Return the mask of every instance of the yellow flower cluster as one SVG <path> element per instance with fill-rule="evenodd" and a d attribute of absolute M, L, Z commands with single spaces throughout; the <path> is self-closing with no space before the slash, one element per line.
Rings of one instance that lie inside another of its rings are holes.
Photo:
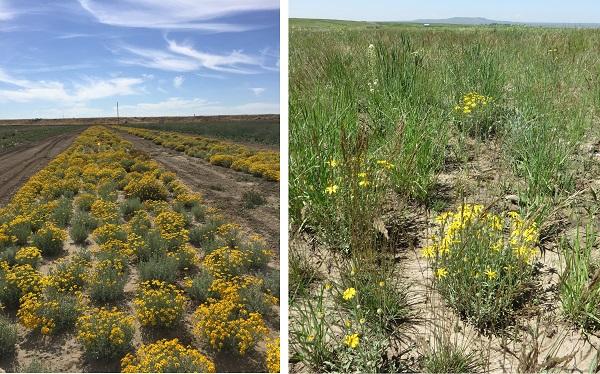
<path fill-rule="evenodd" d="M 216 371 L 214 363 L 198 351 L 190 346 L 186 347 L 180 344 L 178 339 L 169 340 L 163 339 L 151 344 L 143 345 L 138 349 L 135 355 L 127 354 L 121 361 L 122 373 L 147 373 L 180 372 L 213 373 Z"/>
<path fill-rule="evenodd" d="M 459 103 L 454 107 L 455 112 L 459 113 L 463 115 L 468 115 L 480 108 L 487 106 L 492 100 L 492 97 L 488 96 L 481 95 L 475 92 L 470 92 L 463 96 L 463 97 Z"/>
<path fill-rule="evenodd" d="M 207 342 L 215 349 L 234 346 L 241 355 L 245 354 L 248 349 L 253 347 L 258 341 L 266 336 L 268 331 L 262 317 L 259 313 L 247 311 L 239 295 L 240 289 L 256 283 L 256 277 L 236 277 L 231 280 L 215 279 L 210 289 L 219 293 L 221 297 L 219 300 L 210 298 L 207 303 L 202 304 L 195 310 L 193 322 L 193 331 L 196 336 Z"/>
<path fill-rule="evenodd" d="M 189 231 L 185 229 L 185 219 L 181 214 L 173 211 L 166 211 L 161 213 L 155 218 L 154 222 L 157 227 L 162 238 L 169 243 L 170 248 L 178 247 L 188 240 Z"/>
<path fill-rule="evenodd" d="M 268 341 L 266 345 L 266 366 L 269 373 L 280 373 L 280 339 L 276 338 Z"/>
<path fill-rule="evenodd" d="M 152 173 L 146 173 L 139 179 L 133 179 L 125 186 L 124 191 L 128 196 L 137 197 L 142 201 L 151 200 L 165 200 L 167 197 L 167 191 L 161 181 L 157 179 Z"/>
<path fill-rule="evenodd" d="M 537 244 L 539 233 L 535 222 L 526 222 L 518 212 L 510 212 L 503 217 L 486 211 L 482 205 L 465 204 L 455 212 L 446 212 L 436 217 L 436 222 L 444 233 L 440 236 L 434 235 L 432 245 L 423 248 L 422 253 L 424 257 L 432 259 L 449 254 L 454 246 L 461 246 L 464 241 L 470 238 L 477 240 L 483 238 L 493 243 L 488 250 L 498 253 L 509 250 L 520 259 L 528 264 L 532 262 L 538 252 Z M 508 228 L 508 240 L 504 237 L 505 228 Z"/>
<path fill-rule="evenodd" d="M 44 285 L 44 279 L 43 275 L 29 264 L 24 264 L 20 265 L 16 265 L 11 268 L 6 275 L 7 281 L 17 287 L 22 295 L 29 293 L 36 293 L 40 292 Z"/>
<path fill-rule="evenodd" d="M 184 152 L 188 155 L 195 157 L 202 158 L 213 164 L 226 167 L 260 176 L 268 180 L 279 181 L 279 152 L 263 150 L 256 150 L 238 144 L 211 139 L 197 136 L 161 131 L 124 127 L 122 128 L 131 134 L 152 140 L 157 144 L 180 151 Z"/>
<path fill-rule="evenodd" d="M 0 249 L 3 248 L 11 246 L 16 243 L 17 239 L 14 235 L 10 234 L 8 227 L 6 224 L 4 224 L 0 226 Z"/>
<path fill-rule="evenodd" d="M 168 327 L 173 325 L 181 320 L 187 300 L 182 291 L 175 286 L 158 280 L 152 280 L 141 283 L 136 297 L 133 302 L 136 315 L 141 324 L 147 326 L 157 326 Z"/>
<path fill-rule="evenodd" d="M 59 261 L 50 273 L 44 280 L 44 286 L 50 287 L 60 292 L 65 292 L 72 293 L 76 291 L 81 290 L 87 277 L 87 271 L 90 261 L 82 256 L 76 256 L 71 259 Z"/>
<path fill-rule="evenodd" d="M 18 250 L 15 255 L 15 262 L 22 265 L 27 263 L 33 267 L 37 267 L 42 260 L 42 256 L 41 252 L 38 248 L 29 246 L 31 247 L 23 247 Z"/>
<path fill-rule="evenodd" d="M 60 293 L 40 291 L 42 292 L 31 292 L 24 295 L 20 300 L 20 306 L 17 312 L 17 316 L 22 325 L 30 329 L 34 330 L 38 329 L 44 335 L 52 334 L 56 328 L 65 327 L 61 325 L 69 322 L 68 320 L 73 317 L 71 313 L 77 313 L 82 301 L 82 297 L 81 293 L 77 293 L 73 296 L 64 296 Z M 65 303 L 65 298 L 69 298 L 72 303 L 73 309 L 66 310 Z"/>
<path fill-rule="evenodd" d="M 213 251 L 204 258 L 203 263 L 204 267 L 216 278 L 226 278 L 237 275 L 242 273 L 245 268 L 249 265 L 250 261 L 249 254 L 245 251 L 235 248 L 226 247 L 220 247 Z"/>
<path fill-rule="evenodd" d="M 134 318 L 116 309 L 95 308 L 88 311 L 77 320 L 77 337 L 83 346 L 86 352 L 96 358 L 113 357 L 124 352 L 129 346 L 133 337 L 134 325 Z"/>
<path fill-rule="evenodd" d="M 119 216 L 119 208 L 118 204 L 113 202 L 104 200 L 98 199 L 91 205 L 91 213 L 97 218 L 101 221 L 105 223 L 112 223 L 117 221 Z"/>
<path fill-rule="evenodd" d="M 96 228 L 92 233 L 92 236 L 97 243 L 103 244 L 110 241 L 118 238 L 123 231 L 122 227 L 119 225 L 110 223 L 112 224 L 105 224 Z"/>

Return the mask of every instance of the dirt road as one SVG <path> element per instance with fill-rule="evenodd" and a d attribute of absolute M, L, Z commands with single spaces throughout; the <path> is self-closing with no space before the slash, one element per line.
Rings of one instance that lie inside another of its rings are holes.
<path fill-rule="evenodd" d="M 24 183 L 33 175 L 45 166 L 55 157 L 69 146 L 82 130 L 82 128 L 72 132 L 50 137 L 41 141 L 28 144 L 11 149 L 8 151 L 0 154 L 0 206 L 6 204 L 17 190 Z"/>
<path fill-rule="evenodd" d="M 182 153 L 155 144 L 151 141 L 121 131 L 117 131 L 123 138 L 133 143 L 136 148 L 144 152 L 169 169 L 177 174 L 179 178 L 191 188 L 203 195 L 207 204 L 221 210 L 225 217 L 232 222 L 238 223 L 245 231 L 260 234 L 277 254 L 277 263 L 279 258 L 279 183 L 272 182 L 230 169 L 213 165 L 201 159 L 188 156 Z M 266 199 L 266 204 L 250 209 L 244 207 L 243 193 L 251 190 L 256 191 Z"/>

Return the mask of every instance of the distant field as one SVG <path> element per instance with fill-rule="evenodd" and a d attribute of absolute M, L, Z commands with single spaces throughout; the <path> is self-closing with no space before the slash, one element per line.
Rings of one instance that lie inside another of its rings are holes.
<path fill-rule="evenodd" d="M 154 130 L 169 131 L 191 134 L 242 142 L 249 142 L 270 145 L 275 145 L 279 144 L 280 140 L 279 121 L 257 120 L 251 120 L 249 121 L 228 121 L 204 123 L 174 123 L 140 124 L 128 123 L 128 127 L 134 127 Z"/>
<path fill-rule="evenodd" d="M 10 125 L 8 126 L 0 126 L 0 152 L 3 152 L 11 148 L 31 142 L 42 140 L 52 136 L 57 135 L 76 130 L 81 128 L 83 126 L 65 125 L 44 126 L 32 125 Z"/>

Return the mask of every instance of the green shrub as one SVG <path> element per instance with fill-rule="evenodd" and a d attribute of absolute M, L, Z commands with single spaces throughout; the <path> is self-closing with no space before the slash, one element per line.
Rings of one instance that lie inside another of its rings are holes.
<path fill-rule="evenodd" d="M 210 219 L 204 224 L 199 225 L 191 229 L 189 235 L 189 240 L 193 245 L 204 248 L 211 243 L 215 242 L 218 227 L 222 224 L 220 221 Z"/>
<path fill-rule="evenodd" d="M 260 193 L 256 191 L 251 190 L 249 191 L 245 191 L 242 195 L 242 201 L 245 208 L 252 209 L 259 206 L 263 205 L 266 203 L 266 199 Z"/>
<path fill-rule="evenodd" d="M 186 291 L 190 298 L 200 304 L 206 302 L 211 295 L 209 289 L 214 279 L 212 275 L 202 266 L 192 279 L 187 280 L 186 285 Z"/>
<path fill-rule="evenodd" d="M 171 256 L 161 255 L 157 256 L 153 255 L 146 261 L 141 261 L 139 265 L 139 271 L 140 279 L 145 280 L 161 280 L 169 283 L 173 283 L 177 275 L 178 263 L 177 259 Z"/>
<path fill-rule="evenodd" d="M 75 206 L 78 210 L 88 212 L 92 209 L 91 208 L 92 204 L 96 201 L 97 197 L 95 195 L 88 193 L 82 193 L 77 196 L 74 201 Z"/>
<path fill-rule="evenodd" d="M 191 212 L 193 216 L 197 222 L 204 222 L 206 215 L 206 209 L 204 206 L 200 205 L 195 205 L 197 206 L 192 207 Z"/>
<path fill-rule="evenodd" d="M 151 257 L 155 256 L 159 256 L 166 255 L 167 244 L 161 236 L 157 230 L 153 229 L 146 234 L 143 240 L 145 244 L 138 248 L 137 255 L 139 261 L 148 261 Z"/>
<path fill-rule="evenodd" d="M 12 323 L 6 318 L 0 314 L 0 358 L 5 358 L 14 352 L 17 339 L 17 331 L 16 326 Z"/>
<path fill-rule="evenodd" d="M 142 208 L 142 204 L 140 199 L 136 197 L 132 198 L 131 198 L 124 200 L 121 204 L 120 209 L 121 213 L 125 219 L 129 219 L 134 213 Z"/>
<path fill-rule="evenodd" d="M 113 301 L 122 299 L 124 292 L 124 287 L 127 281 L 127 273 L 122 261 L 109 259 L 104 259 L 96 264 L 92 273 L 88 281 L 90 296 L 94 301 L 101 302 Z"/>
<path fill-rule="evenodd" d="M 52 213 L 50 217 L 51 221 L 55 223 L 58 227 L 65 228 L 67 227 L 71 219 L 72 215 L 72 200 L 67 198 L 63 197 L 58 200 L 58 205 Z"/>
<path fill-rule="evenodd" d="M 15 257 L 18 250 L 18 247 L 11 246 L 4 249 L 0 251 L 0 261 L 5 261 L 10 265 L 14 265 L 16 262 Z"/>
<path fill-rule="evenodd" d="M 430 373 L 475 373 L 484 372 L 483 364 L 479 355 L 472 350 L 469 350 L 467 344 L 458 344 L 456 338 L 452 339 L 447 331 L 442 331 L 436 328 L 433 333 L 433 340 L 424 355 L 423 360 L 423 367 L 425 372 Z"/>
<path fill-rule="evenodd" d="M 148 232 L 152 226 L 150 220 L 149 216 L 147 212 L 143 210 L 137 210 L 129 221 L 130 226 L 132 231 L 141 237 L 145 237 Z"/>
<path fill-rule="evenodd" d="M 17 216 L 9 223 L 9 227 L 8 234 L 15 236 L 17 240 L 16 244 L 21 245 L 26 245 L 32 232 L 32 227 L 31 223 L 29 219 L 23 216 Z"/>
<path fill-rule="evenodd" d="M 65 231 L 59 228 L 50 222 L 46 222 L 33 236 L 33 242 L 34 246 L 41 250 L 43 255 L 48 256 L 53 256 L 59 254 L 63 248 L 63 243 L 67 236 Z"/>

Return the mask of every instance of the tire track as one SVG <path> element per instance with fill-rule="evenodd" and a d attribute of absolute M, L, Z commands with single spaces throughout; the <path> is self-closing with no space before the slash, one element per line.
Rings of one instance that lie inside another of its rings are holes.
<path fill-rule="evenodd" d="M 38 142 L 19 147 L 0 154 L 0 205 L 6 204 L 17 190 L 23 184 L 33 175 L 43 168 L 54 158 L 68 147 L 82 130 L 79 130 L 74 132 L 57 135 Z"/>

